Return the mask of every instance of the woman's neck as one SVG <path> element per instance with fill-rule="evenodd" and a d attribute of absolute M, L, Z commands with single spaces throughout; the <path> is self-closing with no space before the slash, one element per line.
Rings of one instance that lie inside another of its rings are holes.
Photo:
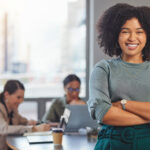
<path fill-rule="evenodd" d="M 7 102 L 5 103 L 8 111 L 8 113 L 12 112 L 12 110 L 9 104 Z"/>
<path fill-rule="evenodd" d="M 123 57 L 121 57 L 123 61 L 130 63 L 132 63 L 139 64 L 144 62 L 143 58 L 141 57 L 131 57 L 133 56 L 129 57 L 121 56 Z"/>

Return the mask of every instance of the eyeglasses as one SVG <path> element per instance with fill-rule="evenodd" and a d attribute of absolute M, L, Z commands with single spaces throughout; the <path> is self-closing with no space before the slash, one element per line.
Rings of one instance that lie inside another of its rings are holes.
<path fill-rule="evenodd" d="M 68 91 L 71 92 L 76 91 L 74 92 L 79 92 L 81 90 L 78 88 L 68 88 Z"/>

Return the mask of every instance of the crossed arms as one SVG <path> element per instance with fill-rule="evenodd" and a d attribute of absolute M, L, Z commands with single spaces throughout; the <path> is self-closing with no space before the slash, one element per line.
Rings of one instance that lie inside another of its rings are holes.
<path fill-rule="evenodd" d="M 120 101 L 112 103 L 112 106 L 104 116 L 103 121 L 104 124 L 107 124 L 117 126 L 126 126 L 142 124 L 150 122 L 150 102 L 144 102 L 134 101 L 129 100 L 126 104 L 126 110 L 123 110 L 121 105 Z"/>

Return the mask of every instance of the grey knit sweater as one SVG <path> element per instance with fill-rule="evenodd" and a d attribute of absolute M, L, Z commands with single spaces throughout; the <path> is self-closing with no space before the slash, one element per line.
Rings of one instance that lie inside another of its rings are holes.
<path fill-rule="evenodd" d="M 91 115 L 94 119 L 98 120 L 99 123 L 102 123 L 102 120 L 105 114 L 109 109 L 111 107 L 111 103 L 123 99 L 125 99 L 137 101 L 146 101 L 144 102 L 150 101 L 150 62 L 146 61 L 146 62 L 140 64 L 136 64 L 124 62 L 121 58 L 115 58 L 117 59 L 107 60 L 102 60 L 96 64 L 94 68 L 90 78 L 89 89 L 89 96 L 88 105 Z"/>

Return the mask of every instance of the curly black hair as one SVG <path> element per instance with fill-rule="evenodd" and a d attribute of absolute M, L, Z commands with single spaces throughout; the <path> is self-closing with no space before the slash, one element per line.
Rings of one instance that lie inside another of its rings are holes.
<path fill-rule="evenodd" d="M 150 60 L 150 18 L 149 20 L 150 14 L 150 7 L 142 6 L 138 7 L 132 6 L 128 4 L 124 3 L 119 3 L 115 5 L 106 10 L 103 15 L 102 15 L 98 21 L 97 25 L 98 37 L 98 43 L 100 47 L 104 47 L 104 53 L 112 57 L 113 56 L 120 56 L 122 52 L 118 42 L 118 37 L 121 30 L 121 28 L 125 23 L 126 21 L 131 19 L 132 18 L 137 18 L 140 23 L 142 27 L 145 31 L 147 36 L 147 42 L 142 52 L 143 54 L 143 59 L 146 60 Z"/>

